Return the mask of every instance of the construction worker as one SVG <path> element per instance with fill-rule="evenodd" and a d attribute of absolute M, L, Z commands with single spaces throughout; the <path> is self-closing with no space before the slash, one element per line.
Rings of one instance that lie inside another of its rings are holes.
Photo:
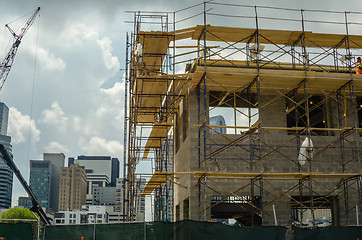
<path fill-rule="evenodd" d="M 362 74 L 362 68 L 361 57 L 359 57 L 357 58 L 356 67 L 356 74 Z"/>

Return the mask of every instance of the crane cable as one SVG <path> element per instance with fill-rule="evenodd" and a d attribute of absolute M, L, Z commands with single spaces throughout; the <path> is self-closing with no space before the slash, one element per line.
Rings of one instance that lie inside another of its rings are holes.
<path fill-rule="evenodd" d="M 27 153 L 27 161 L 29 161 L 30 149 L 32 133 L 32 129 L 33 111 L 34 99 L 35 91 L 36 73 L 37 63 L 38 45 L 39 39 L 40 13 L 38 13 L 38 18 L 36 42 L 35 51 L 34 62 L 33 77 L 31 95 L 30 111 L 29 128 L 28 142 Z M 29 165 L 27 164 L 26 164 L 27 166 Z M 28 173 L 28 168 L 27 171 Z"/>

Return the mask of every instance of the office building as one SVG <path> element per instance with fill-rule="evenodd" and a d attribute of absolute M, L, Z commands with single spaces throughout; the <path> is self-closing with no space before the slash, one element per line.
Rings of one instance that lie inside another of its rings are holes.
<path fill-rule="evenodd" d="M 96 187 L 105 187 L 110 185 L 110 182 L 108 176 L 105 174 L 95 174 L 93 169 L 86 169 L 87 181 L 87 199 L 86 203 L 87 205 L 91 205 L 94 204 L 93 199 L 93 188 Z"/>
<path fill-rule="evenodd" d="M 88 156 L 80 155 L 82 156 L 78 156 L 78 159 L 72 158 L 68 158 L 68 166 L 71 164 L 79 164 L 80 166 L 84 166 L 88 174 L 89 170 L 93 171 L 90 173 L 99 174 L 103 174 L 107 175 L 110 180 L 110 186 L 115 186 L 116 184 L 116 180 L 119 176 L 119 161 L 117 158 L 113 158 L 109 156 Z"/>
<path fill-rule="evenodd" d="M 3 135 L 7 135 L 8 119 L 9 109 L 4 103 L 0 102 L 0 134 Z"/>
<path fill-rule="evenodd" d="M 102 187 L 97 186 L 93 187 L 93 205 L 103 205 L 114 206 L 116 202 L 116 187 Z"/>
<path fill-rule="evenodd" d="M 12 190 L 13 180 L 13 173 L 9 167 L 0 159 L 0 209 L 3 208 L 8 209 L 11 205 Z M 7 136 L 8 116 L 9 109 L 4 103 L 0 102 L 0 143 L 4 145 L 11 157 L 12 155 L 11 137 Z"/>
<path fill-rule="evenodd" d="M 32 203 L 29 197 L 19 197 L 18 200 L 18 207 L 26 208 L 30 208 L 32 207 Z"/>
<path fill-rule="evenodd" d="M 44 153 L 43 156 L 43 160 L 45 161 L 49 161 L 51 165 L 52 169 L 51 177 L 50 190 L 50 194 L 51 196 L 49 206 L 49 210 L 56 211 L 58 211 L 59 192 L 60 172 L 61 167 L 64 167 L 65 159 L 65 157 L 63 153 Z"/>
<path fill-rule="evenodd" d="M 60 172 L 60 168 L 64 166 L 64 162 L 65 158 L 64 154 L 60 153 L 43 153 L 43 160 L 30 160 L 30 179 L 29 184 L 39 202 L 42 201 L 41 206 L 51 211 L 58 211 L 59 190 Z"/>
<path fill-rule="evenodd" d="M 56 213 L 55 214 L 54 223 L 55 225 L 66 224 L 82 224 L 103 223 L 108 223 L 108 214 L 106 211 L 106 206 L 88 206 L 85 208 L 80 209 L 82 210 L 72 210 L 60 211 Z"/>
<path fill-rule="evenodd" d="M 86 175 L 84 167 L 77 164 L 72 164 L 68 167 L 62 167 L 61 170 L 60 182 L 59 195 L 59 205 L 58 209 L 61 211 L 68 210 L 81 209 L 82 205 L 86 205 L 86 194 L 87 186 Z"/>
<path fill-rule="evenodd" d="M 29 183 L 30 187 L 38 201 L 41 207 L 48 209 L 49 209 L 49 206 L 51 198 L 50 189 L 51 183 L 51 179 L 52 167 L 49 161 L 35 160 L 30 160 L 30 179 Z"/>
<path fill-rule="evenodd" d="M 135 208 L 133 219 L 136 221 L 145 221 L 145 195 L 142 195 L 143 190 L 146 184 L 146 179 L 144 178 L 137 178 L 135 182 L 135 190 L 134 188 L 135 195 L 135 203 L 134 210 Z M 124 194 L 123 183 L 123 178 L 117 178 L 116 183 L 116 190 L 115 194 L 116 198 L 114 210 L 116 212 L 121 212 L 120 216 L 126 215 L 127 214 L 123 214 L 123 198 Z M 125 209 L 126 213 L 129 209 Z M 125 192 L 127 195 L 127 188 Z"/>

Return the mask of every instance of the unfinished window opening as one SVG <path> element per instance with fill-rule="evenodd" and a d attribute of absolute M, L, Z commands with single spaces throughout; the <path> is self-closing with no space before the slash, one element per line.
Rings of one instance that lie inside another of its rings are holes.
<path fill-rule="evenodd" d="M 183 219 L 189 219 L 189 198 L 188 198 L 184 200 L 183 203 Z"/>
<path fill-rule="evenodd" d="M 256 94 L 250 93 L 237 93 L 227 92 L 211 91 L 209 97 L 209 125 L 216 126 L 211 128 L 210 132 L 216 134 L 216 133 L 225 134 L 239 134 L 250 129 L 258 124 L 259 116 L 259 112 L 257 107 L 256 98 Z"/>
<path fill-rule="evenodd" d="M 180 147 L 180 120 L 179 115 L 177 112 L 175 115 L 175 137 L 174 139 L 176 147 L 176 153 L 177 153 Z"/>
<path fill-rule="evenodd" d="M 218 219 L 215 221 L 226 221 L 230 222 L 232 218 L 233 219 L 238 222 L 244 226 L 261 226 L 262 222 L 262 217 L 258 214 L 257 209 L 260 209 L 261 204 L 260 203 L 260 197 L 258 196 L 251 197 L 250 195 L 245 195 L 241 196 L 231 196 L 227 197 L 221 196 L 211 196 L 211 205 L 216 205 L 211 208 L 211 219 Z"/>
<path fill-rule="evenodd" d="M 297 226 L 311 227 L 314 226 L 313 222 L 315 222 L 315 225 L 319 227 L 326 227 L 332 225 L 332 220 L 333 202 L 337 200 L 332 196 L 313 196 L 313 212 L 311 208 L 312 206 L 312 202 L 310 196 L 293 196 L 291 202 L 291 207 L 292 225 Z"/>
<path fill-rule="evenodd" d="M 182 142 L 186 140 L 188 129 L 188 112 L 187 107 L 188 109 L 187 100 L 189 100 L 185 97 L 182 101 L 180 105 L 181 118 L 180 116 L 182 127 Z"/>
<path fill-rule="evenodd" d="M 362 128 L 362 97 L 357 97 L 357 104 L 358 120 L 358 128 Z"/>
<path fill-rule="evenodd" d="M 175 215 L 176 221 L 180 221 L 181 220 L 180 217 L 180 205 L 178 205 L 180 204 L 176 205 L 176 214 Z"/>
<path fill-rule="evenodd" d="M 309 124 L 312 129 L 313 134 L 320 135 L 324 136 L 333 134 L 321 129 L 326 128 L 332 128 L 330 102 L 323 96 L 311 95 L 308 99 L 308 103 L 309 112 L 306 111 L 306 107 L 305 96 L 300 94 L 301 95 L 295 95 L 290 98 L 286 98 L 286 105 L 287 127 L 290 128 L 303 128 L 308 126 L 307 114 L 309 114 Z M 300 134 L 304 131 L 300 129 L 293 130 L 288 130 L 288 134 Z"/>

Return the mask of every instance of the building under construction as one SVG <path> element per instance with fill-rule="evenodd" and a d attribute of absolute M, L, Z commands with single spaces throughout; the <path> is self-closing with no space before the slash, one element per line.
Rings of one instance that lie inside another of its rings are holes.
<path fill-rule="evenodd" d="M 268 225 L 297 226 L 315 226 L 325 222 L 335 225 L 358 225 L 362 206 L 361 163 L 362 133 L 362 75 L 355 74 L 356 58 L 362 55 L 361 23 L 354 20 L 362 13 L 289 9 L 285 8 L 248 6 L 228 3 L 206 2 L 173 12 L 133 12 L 133 31 L 127 35 L 125 147 L 124 174 L 124 211 L 129 221 L 133 220 L 138 207 L 139 195 L 152 195 L 154 218 L 161 221 L 234 219 L 246 226 Z M 222 115 L 226 122 L 210 125 L 210 117 Z M 144 161 L 150 163 L 149 172 L 135 170 Z M 147 177 L 148 183 L 143 189 L 139 189 L 139 179 Z"/>

